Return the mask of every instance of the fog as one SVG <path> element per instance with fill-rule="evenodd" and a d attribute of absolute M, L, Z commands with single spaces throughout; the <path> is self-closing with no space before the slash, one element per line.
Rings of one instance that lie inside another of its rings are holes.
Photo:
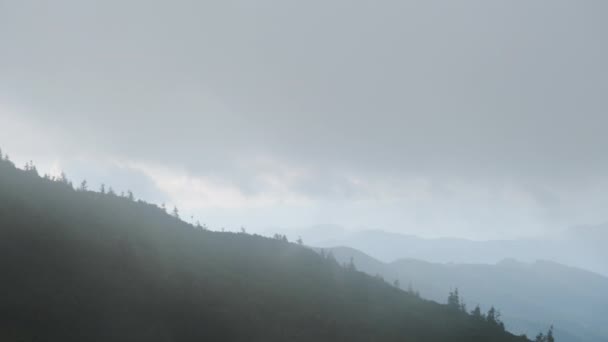
<path fill-rule="evenodd" d="M 378 229 L 427 237 L 448 236 L 477 239 L 553 236 L 574 225 L 604 223 L 608 190 L 607 117 L 608 66 L 606 3 L 601 1 L 463 1 L 447 3 L 443 1 L 220 1 L 56 1 L 0 0 L 0 147 L 21 165 L 31 159 L 47 172 L 65 172 L 76 181 L 85 178 L 95 187 L 105 183 L 150 201 L 178 206 L 186 214 L 218 229 L 245 226 L 251 231 L 297 228 L 318 224 L 338 224 L 351 230 Z"/>

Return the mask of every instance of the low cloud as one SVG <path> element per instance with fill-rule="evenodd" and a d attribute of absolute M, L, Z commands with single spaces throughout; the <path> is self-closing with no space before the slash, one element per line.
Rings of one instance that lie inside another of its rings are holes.
<path fill-rule="evenodd" d="M 0 145 L 21 163 L 32 158 L 45 166 L 58 162 L 66 169 L 80 160 L 94 160 L 112 169 L 118 161 L 147 180 L 141 192 L 155 200 L 172 201 L 215 220 L 255 222 L 259 225 L 293 225 L 292 221 L 367 226 L 429 235 L 506 236 L 545 233 L 566 225 L 607 220 L 600 209 L 608 191 L 608 161 L 604 149 L 608 142 L 607 127 L 608 51 L 605 42 L 607 4 L 600 2 L 541 1 L 532 3 L 465 1 L 454 3 L 420 1 L 370 3 L 337 0 L 300 2 L 260 1 L 201 2 L 127 1 L 88 2 L 63 0 L 50 3 L 39 1 L 3 1 L 0 10 Z M 94 175 L 98 164 L 85 162 L 73 173 Z M 108 183 L 124 178 L 107 173 Z"/>

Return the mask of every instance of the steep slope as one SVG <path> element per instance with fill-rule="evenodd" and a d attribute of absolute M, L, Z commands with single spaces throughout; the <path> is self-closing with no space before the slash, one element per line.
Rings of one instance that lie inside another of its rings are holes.
<path fill-rule="evenodd" d="M 3 277 L 0 288 L 0 340 L 7 341 L 392 341 L 526 341 L 504 331 L 498 325 L 477 320 L 466 314 L 407 294 L 379 280 L 352 269 L 347 269 L 307 248 L 278 240 L 249 235 L 203 231 L 170 216 L 156 206 L 108 194 L 74 190 L 65 182 L 56 182 L 38 177 L 35 171 L 20 171 L 5 161 L 0 161 L 0 267 Z"/>
<path fill-rule="evenodd" d="M 496 264 L 445 264 L 425 262 L 413 259 L 405 259 L 389 263 L 384 263 L 354 249 L 345 247 L 329 248 L 339 262 L 348 262 L 353 259 L 358 269 L 373 275 L 378 274 L 390 281 L 398 279 L 404 288 L 410 283 L 420 292 L 422 297 L 444 302 L 448 291 L 458 287 L 470 309 L 477 304 L 482 306 L 494 305 L 501 309 L 506 326 L 516 332 L 524 332 L 530 334 L 546 329 L 548 325 L 555 324 L 557 340 L 566 342 L 585 341 L 608 341 L 608 329 L 606 329 L 604 316 L 608 315 L 608 278 L 586 271 L 546 261 L 539 261 L 532 263 L 525 263 L 512 260 L 504 260 Z"/>

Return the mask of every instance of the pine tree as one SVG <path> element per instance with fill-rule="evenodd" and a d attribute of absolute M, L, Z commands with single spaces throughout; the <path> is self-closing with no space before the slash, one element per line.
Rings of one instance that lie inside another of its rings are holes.
<path fill-rule="evenodd" d="M 535 339 L 535 342 L 547 342 L 547 340 L 543 333 L 542 332 L 538 334 Z"/>
<path fill-rule="evenodd" d="M 553 326 L 551 326 L 547 333 L 546 337 L 546 341 L 549 342 L 555 342 L 555 340 L 553 334 Z"/>
<path fill-rule="evenodd" d="M 172 212 L 172 216 L 178 219 L 180 218 L 179 213 L 179 211 L 177 207 L 175 205 Z"/>
<path fill-rule="evenodd" d="M 448 297 L 448 301 L 447 304 L 450 309 L 456 310 L 460 310 L 462 308 L 461 307 L 458 288 L 454 289 L 456 290 L 450 292 Z"/>
<path fill-rule="evenodd" d="M 68 180 L 66 175 L 65 172 L 62 171 L 60 174 L 58 179 L 56 180 L 59 182 L 64 184 L 68 184 Z"/>
<path fill-rule="evenodd" d="M 504 324 L 500 318 L 501 317 L 501 313 L 492 306 L 488 312 L 486 316 L 486 321 L 504 331 L 506 329 L 505 328 Z"/>
<path fill-rule="evenodd" d="M 105 194 L 106 193 L 105 184 L 102 183 L 100 187 L 100 192 L 101 194 Z"/>
<path fill-rule="evenodd" d="M 489 309 L 489 310 L 486 316 L 486 320 L 490 323 L 495 324 L 497 323 L 496 310 L 493 306 Z"/>
<path fill-rule="evenodd" d="M 130 201 L 134 201 L 135 200 L 133 192 L 130 190 L 128 190 L 127 193 L 127 197 Z"/>
<path fill-rule="evenodd" d="M 34 174 L 38 175 L 37 169 L 32 160 L 26 162 L 24 166 L 24 170 L 30 172 L 34 173 Z"/>
<path fill-rule="evenodd" d="M 400 284 L 399 279 L 395 279 L 393 283 L 394 287 L 399 288 L 400 288 Z"/>
<path fill-rule="evenodd" d="M 481 312 L 479 305 L 475 305 L 477 306 L 471 311 L 471 315 L 474 319 L 481 320 L 484 318 Z"/>
<path fill-rule="evenodd" d="M 82 191 L 87 191 L 88 187 L 87 182 L 86 180 L 83 180 L 80 185 L 79 189 L 77 190 Z"/>

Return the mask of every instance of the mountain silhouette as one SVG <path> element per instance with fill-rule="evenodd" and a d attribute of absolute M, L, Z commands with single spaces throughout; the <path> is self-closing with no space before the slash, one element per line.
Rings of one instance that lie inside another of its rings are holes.
<path fill-rule="evenodd" d="M 89 191 L 84 181 L 77 191 L 64 175 L 56 179 L 39 176 L 33 164 L 22 170 L 4 159 L 0 163 L 0 269 L 3 276 L 0 288 L 0 341 L 352 341 L 527 341 L 505 331 L 499 320 L 481 320 L 453 307 L 422 299 L 398 289 L 384 281 L 357 271 L 354 265 L 342 267 L 330 256 L 321 256 L 309 248 L 288 242 L 285 237 L 269 238 L 241 233 L 212 232 L 180 220 L 178 209 L 170 215 L 156 205 L 135 200 L 129 191 L 122 197 L 107 189 L 104 193 Z"/>

